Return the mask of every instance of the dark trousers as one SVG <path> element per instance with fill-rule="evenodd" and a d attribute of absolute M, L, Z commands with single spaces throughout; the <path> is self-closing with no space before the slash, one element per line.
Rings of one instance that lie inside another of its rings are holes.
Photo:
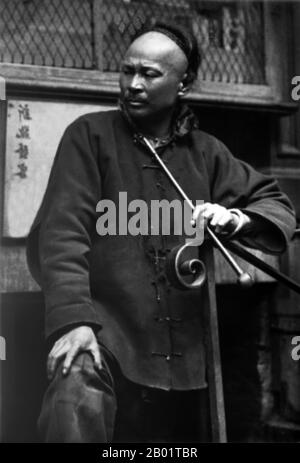
<path fill-rule="evenodd" d="M 117 362 L 104 347 L 100 346 L 103 367 L 100 371 L 94 368 L 92 357 L 87 353 L 81 353 L 75 360 L 68 375 L 62 376 L 62 362 L 59 366 L 45 393 L 38 425 L 41 438 L 45 442 L 101 443 L 122 442 L 207 442 L 210 438 L 207 390 L 179 391 L 166 391 L 147 387 L 131 382 L 123 376 Z"/>

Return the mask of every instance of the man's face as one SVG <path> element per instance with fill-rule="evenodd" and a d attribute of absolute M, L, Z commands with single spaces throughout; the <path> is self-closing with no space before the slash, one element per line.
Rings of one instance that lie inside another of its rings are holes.
<path fill-rule="evenodd" d="M 177 44 L 163 34 L 156 32 L 150 32 L 141 36 L 132 43 L 127 52 L 121 67 L 120 78 L 121 99 L 124 103 L 129 114 L 135 119 L 151 119 L 159 117 L 163 117 L 173 109 L 176 103 L 180 89 L 180 84 L 184 76 L 187 66 L 187 60 L 184 54 Z"/>

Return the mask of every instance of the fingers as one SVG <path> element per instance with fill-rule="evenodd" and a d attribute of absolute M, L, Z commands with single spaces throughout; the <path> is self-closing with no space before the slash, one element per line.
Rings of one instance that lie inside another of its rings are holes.
<path fill-rule="evenodd" d="M 97 342 L 91 349 L 90 351 L 93 357 L 94 361 L 94 363 L 95 367 L 99 369 L 99 370 L 102 369 L 102 364 L 100 351 Z"/>
<path fill-rule="evenodd" d="M 214 228 L 216 232 L 220 232 L 232 219 L 231 214 L 228 210 L 224 208 L 219 208 L 221 209 L 216 209 L 210 221 L 210 226 Z"/>
<path fill-rule="evenodd" d="M 63 365 L 62 371 L 63 375 L 67 375 L 69 372 L 71 366 L 74 359 L 78 353 L 80 349 L 80 343 L 76 341 L 72 344 L 72 345 L 70 349 L 68 351 L 65 359 Z"/>
<path fill-rule="evenodd" d="M 224 207 L 217 204 L 213 204 L 208 202 L 201 205 L 196 206 L 193 212 L 191 223 L 194 227 L 201 216 L 207 221 L 208 221 L 211 227 L 215 228 L 216 232 L 219 232 L 230 223 L 233 219 L 232 215 L 229 210 Z"/>
<path fill-rule="evenodd" d="M 56 343 L 51 351 L 48 356 L 47 363 L 47 371 L 48 379 L 52 378 L 57 367 L 58 361 L 67 353 L 68 347 L 65 341 L 61 341 Z"/>
<path fill-rule="evenodd" d="M 191 224 L 193 226 L 195 226 L 198 221 L 200 216 L 203 212 L 205 208 L 205 204 L 200 204 L 202 205 L 197 205 L 193 211 L 192 215 Z"/>
<path fill-rule="evenodd" d="M 67 375 L 76 356 L 81 352 L 89 352 L 92 356 L 94 360 L 94 364 L 96 368 L 101 369 L 102 365 L 100 352 L 96 337 L 91 328 L 84 326 L 72 330 L 57 341 L 50 352 L 47 361 L 47 371 L 48 377 L 50 380 L 53 376 L 57 367 L 58 361 L 65 357 L 62 367 L 62 374 Z"/>
<path fill-rule="evenodd" d="M 101 357 L 100 352 L 98 345 L 96 341 L 92 343 L 90 347 L 82 348 L 79 342 L 74 342 L 74 343 L 71 348 L 67 353 L 66 357 L 63 364 L 62 373 L 63 375 L 67 375 L 69 372 L 72 364 L 74 360 L 78 353 L 82 351 L 91 353 L 92 356 L 94 360 L 94 366 L 99 369 L 103 368 L 102 367 Z"/>

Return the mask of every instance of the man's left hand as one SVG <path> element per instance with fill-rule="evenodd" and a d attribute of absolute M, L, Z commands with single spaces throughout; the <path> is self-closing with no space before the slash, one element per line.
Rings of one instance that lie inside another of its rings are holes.
<path fill-rule="evenodd" d="M 232 213 L 227 209 L 219 204 L 206 202 L 206 203 L 196 206 L 193 212 L 191 222 L 194 227 L 199 219 L 201 215 L 204 219 L 204 224 L 206 228 L 207 223 L 216 233 L 220 233 L 224 231 L 231 233 L 238 225 L 239 219 L 237 215 Z"/>

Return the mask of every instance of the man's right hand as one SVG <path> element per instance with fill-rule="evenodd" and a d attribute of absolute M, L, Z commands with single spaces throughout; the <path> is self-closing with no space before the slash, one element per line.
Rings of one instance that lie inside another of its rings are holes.
<path fill-rule="evenodd" d="M 88 352 L 93 356 L 95 367 L 102 369 L 100 352 L 96 337 L 92 329 L 88 326 L 80 326 L 70 331 L 57 340 L 48 356 L 47 369 L 48 378 L 51 379 L 53 376 L 57 367 L 58 362 L 64 357 L 62 373 L 67 376 L 73 361 L 77 354 L 83 351 Z"/>

